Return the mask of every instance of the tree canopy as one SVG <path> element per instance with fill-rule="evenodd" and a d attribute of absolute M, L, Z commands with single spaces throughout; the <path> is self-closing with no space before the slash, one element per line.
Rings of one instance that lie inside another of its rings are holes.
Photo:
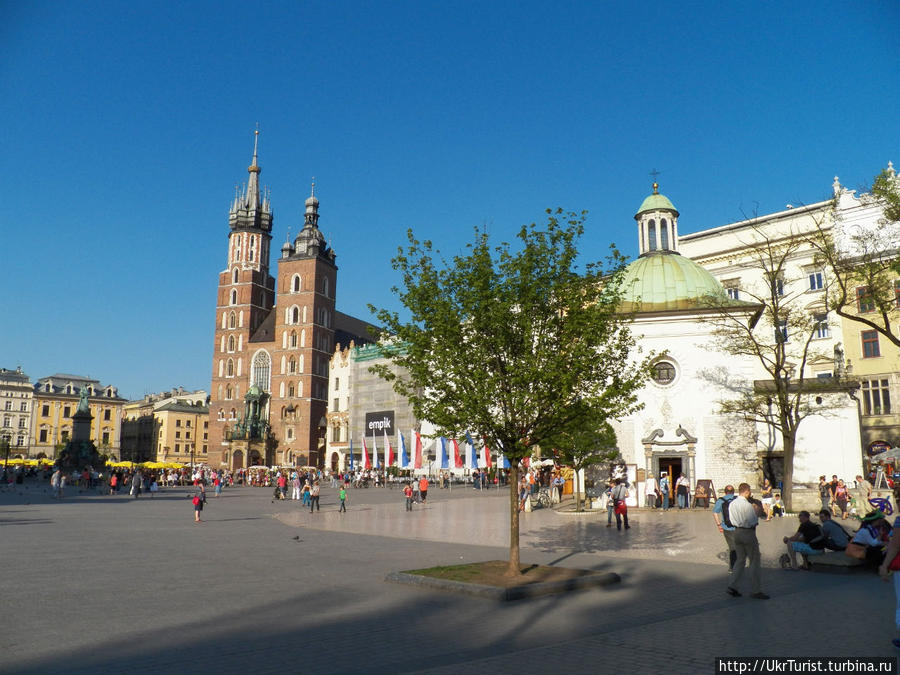
<path fill-rule="evenodd" d="M 409 399 L 418 418 L 428 420 L 446 432 L 476 431 L 491 447 L 501 448 L 511 463 L 511 480 L 517 480 L 519 460 L 530 454 L 533 446 L 546 444 L 565 430 L 583 428 L 591 415 L 599 421 L 621 417 L 637 408 L 637 393 L 646 378 L 647 364 L 629 357 L 636 344 L 628 326 L 630 317 L 618 312 L 625 259 L 613 247 L 605 263 L 591 262 L 578 269 L 578 242 L 584 230 L 585 214 L 549 210 L 546 224 L 524 226 L 518 231 L 516 247 L 504 241 L 492 247 L 487 232 L 477 229 L 464 251 L 448 260 L 441 257 L 429 241 L 418 241 L 409 230 L 407 246 L 391 261 L 402 277 L 402 287 L 393 289 L 410 315 L 408 321 L 394 311 L 372 308 L 384 329 L 382 344 L 386 356 L 407 373 L 398 378 L 388 366 L 375 369 L 393 384 L 396 391 Z M 511 491 L 511 569 L 518 566 L 518 511 L 514 485 Z"/>

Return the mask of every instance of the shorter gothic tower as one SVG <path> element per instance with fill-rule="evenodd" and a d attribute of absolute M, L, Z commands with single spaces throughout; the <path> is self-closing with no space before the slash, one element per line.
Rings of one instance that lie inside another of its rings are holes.
<path fill-rule="evenodd" d="M 328 374 L 334 343 L 335 296 L 337 271 L 335 256 L 318 227 L 319 206 L 314 183 L 311 194 L 305 203 L 304 225 L 294 241 L 285 243 L 278 264 L 278 303 L 275 320 L 275 340 L 273 365 L 271 425 L 279 439 L 279 453 L 284 457 L 320 466 L 323 461 L 319 445 L 327 408 Z"/>

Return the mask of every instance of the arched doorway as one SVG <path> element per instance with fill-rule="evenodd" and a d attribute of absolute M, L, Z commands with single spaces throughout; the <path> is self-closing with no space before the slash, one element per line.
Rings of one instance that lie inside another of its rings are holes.
<path fill-rule="evenodd" d="M 258 450 L 251 450 L 248 456 L 248 466 L 259 466 L 263 465 L 263 459 Z"/>
<path fill-rule="evenodd" d="M 339 462 L 340 458 L 339 453 L 333 452 L 331 456 L 330 463 L 330 467 L 332 472 L 337 472 L 339 469 Z"/>
<path fill-rule="evenodd" d="M 232 457 L 232 470 L 236 470 L 244 467 L 243 460 L 243 452 L 240 450 L 234 450 Z"/>

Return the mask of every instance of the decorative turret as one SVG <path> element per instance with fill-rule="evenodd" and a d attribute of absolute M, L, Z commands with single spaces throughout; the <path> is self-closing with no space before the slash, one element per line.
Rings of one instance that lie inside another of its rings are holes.
<path fill-rule="evenodd" d="M 304 225 L 294 242 L 294 254 L 299 256 L 312 257 L 322 256 L 333 261 L 335 257 L 334 253 L 328 246 L 324 236 L 318 227 L 319 214 L 318 210 L 319 202 L 315 195 L 315 184 L 313 180 L 310 197 L 305 202 Z"/>
<path fill-rule="evenodd" d="M 229 223 L 232 230 L 258 229 L 267 233 L 272 231 L 272 216 L 268 188 L 261 196 L 259 182 L 259 175 L 261 171 L 258 162 L 258 141 L 259 129 L 255 133 L 253 154 L 251 164 L 248 168 L 249 178 L 243 189 L 238 190 L 232 203 L 229 215 Z"/>
<path fill-rule="evenodd" d="M 652 186 L 653 193 L 645 198 L 634 217 L 638 223 L 639 233 L 639 251 L 640 255 L 657 252 L 678 253 L 677 220 L 680 214 L 669 199 L 660 193 L 658 183 L 654 182 Z"/>

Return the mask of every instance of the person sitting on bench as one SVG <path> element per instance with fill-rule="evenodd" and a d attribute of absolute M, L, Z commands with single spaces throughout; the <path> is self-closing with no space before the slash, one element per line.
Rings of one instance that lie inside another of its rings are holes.
<path fill-rule="evenodd" d="M 790 564 L 790 569 L 799 569 L 796 558 L 798 552 L 803 556 L 803 569 L 808 569 L 808 555 L 823 555 L 825 546 L 825 538 L 821 529 L 817 524 L 811 522 L 809 512 L 804 510 L 798 513 L 800 524 L 796 533 L 790 537 L 784 537 L 783 541 L 787 546 L 787 554 Z"/>

